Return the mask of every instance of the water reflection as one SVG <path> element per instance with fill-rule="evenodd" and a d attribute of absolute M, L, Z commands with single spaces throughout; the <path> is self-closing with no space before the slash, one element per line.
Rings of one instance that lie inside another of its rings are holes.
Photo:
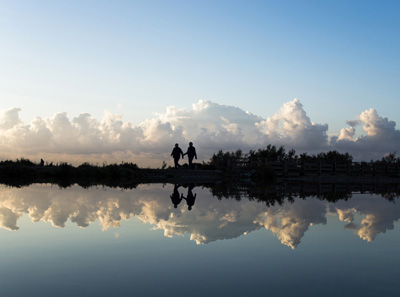
<path fill-rule="evenodd" d="M 180 186 L 179 184 L 175 184 L 174 187 L 173 192 L 170 196 L 172 203 L 174 206 L 174 208 L 177 208 L 178 204 L 179 205 L 183 198 L 183 194 L 180 194 L 178 190 Z"/>
<path fill-rule="evenodd" d="M 172 203 L 174 206 L 174 208 L 178 208 L 178 206 L 181 202 L 182 200 L 186 200 L 186 203 L 188 207 L 189 212 L 190 211 L 194 205 L 196 198 L 197 194 L 192 192 L 195 187 L 195 183 L 190 183 L 187 187 L 187 193 L 186 197 L 184 197 L 182 192 L 181 194 L 178 189 L 182 186 L 179 184 L 174 184 L 173 192 L 170 196 Z"/>
<path fill-rule="evenodd" d="M 235 196 L 237 200 L 220 198 L 233 196 L 222 194 L 218 200 L 209 189 L 192 184 L 184 185 L 158 185 L 141 185 L 131 190 L 121 190 L 102 188 L 83 189 L 77 186 L 62 190 L 48 185 L 35 185 L 20 189 L 1 186 L 0 199 L 0 227 L 9 230 L 19 230 L 18 221 L 24 215 L 28 215 L 33 222 L 44 221 L 61 228 L 65 227 L 67 220 L 81 227 L 86 227 L 99 220 L 102 230 L 118 228 L 124 220 L 129 220 L 135 217 L 144 223 L 151 224 L 154 228 L 163 230 L 165 236 L 172 237 L 177 235 L 190 234 L 190 239 L 201 245 L 223 239 L 232 239 L 263 228 L 269 230 L 285 245 L 293 249 L 299 245 L 306 232 L 315 225 L 325 225 L 331 215 L 344 223 L 343 232 L 352 231 L 358 237 L 371 243 L 378 235 L 394 228 L 394 223 L 400 219 L 400 207 L 396 197 L 389 200 L 375 194 L 353 194 L 345 199 L 332 201 L 313 196 L 300 198 L 292 195 L 281 195 L 275 204 L 261 199 L 249 199 L 249 195 Z"/>
<path fill-rule="evenodd" d="M 188 208 L 189 212 L 191 210 L 195 203 L 196 198 L 197 194 L 194 194 L 193 196 L 193 192 L 192 192 L 195 186 L 195 184 L 191 183 L 193 184 L 189 184 L 186 197 L 181 196 L 186 200 L 186 201 Z"/>

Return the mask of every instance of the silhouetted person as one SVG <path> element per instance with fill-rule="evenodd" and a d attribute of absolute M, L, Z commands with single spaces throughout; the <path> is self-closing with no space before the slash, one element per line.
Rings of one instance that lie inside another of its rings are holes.
<path fill-rule="evenodd" d="M 181 156 L 182 156 L 182 160 L 184 157 L 183 151 L 179 147 L 178 143 L 176 143 L 175 146 L 172 151 L 171 156 L 173 157 L 174 161 L 175 168 L 179 168 L 181 165 L 178 163 Z"/>
<path fill-rule="evenodd" d="M 42 158 L 40 161 L 40 166 L 42 166 L 43 167 L 45 162 L 44 161 Z"/>
<path fill-rule="evenodd" d="M 180 196 L 178 189 L 181 186 L 177 184 L 175 184 L 174 187 L 173 194 L 171 195 L 170 196 L 172 202 L 174 206 L 174 208 L 177 208 L 177 205 L 182 201 L 183 195 L 182 193 Z"/>
<path fill-rule="evenodd" d="M 192 165 L 193 158 L 196 158 L 197 160 L 197 156 L 195 147 L 194 147 L 192 142 L 189 142 L 189 146 L 186 153 L 183 155 L 188 155 L 189 163 L 189 168 L 193 168 L 193 163 Z"/>
<path fill-rule="evenodd" d="M 194 184 L 190 184 L 188 188 L 187 198 L 186 196 L 186 198 L 182 196 L 182 198 L 186 200 L 188 206 L 188 210 L 190 211 L 195 203 L 195 201 L 197 194 L 194 194 L 193 196 L 192 190 L 195 186 Z"/>

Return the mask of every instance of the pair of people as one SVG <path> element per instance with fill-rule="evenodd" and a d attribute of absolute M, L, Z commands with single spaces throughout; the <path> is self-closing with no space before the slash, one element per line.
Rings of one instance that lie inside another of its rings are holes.
<path fill-rule="evenodd" d="M 181 156 L 183 160 L 185 155 L 188 155 L 189 164 L 189 168 L 192 168 L 193 166 L 192 162 L 194 157 L 195 158 L 197 159 L 197 155 L 195 147 L 194 147 L 192 142 L 190 142 L 186 153 L 183 153 L 177 142 L 175 145 L 175 146 L 172 151 L 171 156 L 172 156 L 174 160 L 174 164 L 175 168 L 179 168 L 181 165 L 179 164 L 179 160 Z"/>
<path fill-rule="evenodd" d="M 174 206 L 174 208 L 177 208 L 178 204 L 183 200 L 181 199 L 185 199 L 187 203 L 189 212 L 191 210 L 193 205 L 194 205 L 197 194 L 194 194 L 194 196 L 192 191 L 195 186 L 195 184 L 190 184 L 188 188 L 188 190 L 187 197 L 184 197 L 182 193 L 181 195 L 178 190 L 180 186 L 181 185 L 175 184 L 174 187 L 173 194 L 171 195 L 170 196 L 172 202 Z"/>

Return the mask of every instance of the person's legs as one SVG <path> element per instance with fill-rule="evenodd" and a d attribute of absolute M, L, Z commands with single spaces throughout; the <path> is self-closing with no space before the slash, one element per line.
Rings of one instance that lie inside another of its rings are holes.
<path fill-rule="evenodd" d="M 193 159 L 193 155 L 192 157 L 188 157 L 189 163 L 189 168 L 192 169 L 193 167 L 192 163 Z"/>
<path fill-rule="evenodd" d="M 180 167 L 179 162 L 178 164 L 179 158 L 174 158 L 174 162 L 175 168 L 176 168 Z"/>

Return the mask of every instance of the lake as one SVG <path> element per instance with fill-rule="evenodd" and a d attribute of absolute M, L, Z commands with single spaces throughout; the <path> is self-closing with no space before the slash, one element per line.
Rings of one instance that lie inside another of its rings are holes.
<path fill-rule="evenodd" d="M 352 193 L 348 198 L 332 202 L 315 196 L 283 198 L 275 203 L 269 203 L 256 199 L 250 199 L 244 193 L 233 198 L 216 197 L 209 187 L 191 185 L 178 187 L 171 184 L 144 184 L 134 189 L 92 188 L 86 189 L 76 186 L 65 188 L 44 184 L 20 188 L 0 186 L 0 286 L 1 296 L 286 296 L 399 296 L 400 252 L 400 204 L 397 196 L 387 199 L 378 194 Z"/>

